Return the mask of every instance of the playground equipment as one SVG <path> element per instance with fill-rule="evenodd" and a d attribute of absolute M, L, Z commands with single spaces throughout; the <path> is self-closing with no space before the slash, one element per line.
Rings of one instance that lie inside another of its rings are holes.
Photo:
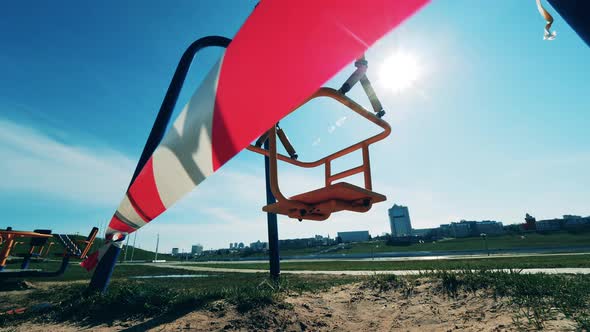
<path fill-rule="evenodd" d="M 309 2 L 290 4 L 276 0 L 260 2 L 250 15 L 233 40 L 221 37 L 206 37 L 194 42 L 182 56 L 153 126 L 129 186 L 106 231 L 104 247 L 89 256 L 82 264 L 87 270 L 96 269 L 90 284 L 91 289 L 105 291 L 123 240 L 131 233 L 155 219 L 262 134 L 292 111 L 329 79 L 384 35 L 423 6 L 429 0 L 385 1 L 373 2 L 359 10 L 358 2 L 350 0 L 331 2 Z M 165 132 L 189 67 L 196 52 L 208 46 L 225 47 L 225 51 L 180 113 L 171 128 Z M 336 201 L 336 207 L 322 212 L 322 217 L 341 208 L 358 209 L 357 203 L 370 205 L 385 197 L 364 193 L 345 208 Z M 270 251 L 278 256 L 276 213 L 268 213 Z M 272 191 L 267 187 L 267 205 L 276 204 Z M 345 188 L 344 201 L 351 198 L 350 193 L 359 193 L 358 189 Z M 336 184 L 335 189 L 343 186 Z"/>
<path fill-rule="evenodd" d="M 48 238 L 44 237 L 32 237 L 30 243 L 30 247 L 28 253 L 25 254 L 21 266 L 21 270 L 25 270 L 28 269 L 29 264 L 32 257 L 41 257 L 45 248 L 46 243 L 48 242 Z M 34 230 L 35 233 L 51 235 L 52 231 L 50 230 L 45 230 L 42 229 L 38 230 Z"/>
<path fill-rule="evenodd" d="M 0 242 L 2 245 L 2 249 L 0 252 L 0 271 L 3 271 L 4 269 L 9 255 L 14 246 L 16 239 L 23 238 L 47 239 L 51 237 L 51 235 L 42 233 L 26 231 L 18 231 L 8 228 L 5 230 L 0 230 Z"/>
<path fill-rule="evenodd" d="M 360 212 L 366 212 L 371 208 L 372 204 L 384 201 L 387 197 L 372 191 L 369 155 L 369 145 L 385 138 L 390 134 L 391 128 L 382 118 L 385 112 L 366 75 L 368 63 L 363 56 L 355 62 L 356 69 L 338 91 L 328 88 L 321 88 L 304 103 L 321 96 L 331 97 L 367 119 L 383 128 L 383 132 L 362 141 L 314 162 L 304 162 L 298 161 L 298 155 L 293 146 L 278 123 L 260 137 L 254 145 L 249 145 L 247 149 L 265 156 L 266 199 L 268 204 L 262 210 L 267 212 L 267 220 L 269 251 L 269 270 L 271 277 L 277 279 L 280 275 L 280 259 L 278 235 L 277 214 L 283 214 L 299 220 L 325 220 L 334 212 L 345 210 Z M 302 167 L 315 167 L 323 164 L 325 168 L 325 187 L 306 193 L 294 196 L 288 199 L 280 192 L 278 181 L 277 159 Z M 362 148 L 363 156 L 363 164 L 358 167 L 332 175 L 331 170 L 331 161 Z M 359 80 L 376 114 L 372 114 L 345 95 Z M 361 172 L 364 173 L 365 189 L 343 182 L 332 185 L 332 182 Z M 277 135 L 290 157 L 277 153 L 276 142 Z"/>
<path fill-rule="evenodd" d="M 343 211 L 366 212 L 370 210 L 373 204 L 385 201 L 387 196 L 372 191 L 372 183 L 370 165 L 369 146 L 387 137 L 391 131 L 389 124 L 382 118 L 385 113 L 366 76 L 367 62 L 363 56 L 355 62 L 357 69 L 339 90 L 325 87 L 321 88 L 303 104 L 320 97 L 326 97 L 336 100 L 369 121 L 381 127 L 384 131 L 325 157 L 313 162 L 303 162 L 298 160 L 298 155 L 281 128 L 277 124 L 259 138 L 255 144 L 248 147 L 249 150 L 269 157 L 270 177 L 270 189 L 277 202 L 268 204 L 261 209 L 266 212 L 280 214 L 300 220 L 311 220 L 320 221 L 328 219 L 333 212 Z M 325 186 L 321 188 L 287 198 L 281 193 L 279 185 L 277 159 L 299 167 L 308 168 L 323 166 L 325 170 Z M 362 149 L 363 164 L 336 174 L 332 174 L 331 163 L 336 159 Z M 373 106 L 375 114 L 370 112 L 344 94 L 352 88 L 358 81 L 362 82 L 363 87 Z M 345 182 L 333 182 L 362 172 L 364 176 L 364 188 Z M 289 156 L 278 153 L 276 140 L 278 136 Z M 260 148 L 267 139 L 269 143 L 267 149 Z"/>
<path fill-rule="evenodd" d="M 51 230 L 36 230 L 32 232 L 24 231 L 0 230 L 0 236 L 2 240 L 3 247 L 0 253 L 0 279 L 30 277 L 55 277 L 63 274 L 68 267 L 70 258 L 85 259 L 98 233 L 98 228 L 94 227 L 85 240 L 72 240 L 67 234 L 51 234 Z M 30 262 L 33 257 L 42 257 L 44 249 L 47 257 L 50 247 L 54 244 L 51 241 L 45 250 L 45 246 L 49 238 L 54 239 L 64 247 L 64 252 L 55 255 L 63 258 L 62 259 L 59 269 L 55 271 L 45 271 L 28 269 Z M 31 238 L 29 251 L 25 255 L 20 269 L 16 270 L 4 270 L 5 265 L 16 238 Z"/>
<path fill-rule="evenodd" d="M 88 257 L 82 265 L 89 270 L 96 268 L 89 288 L 105 291 L 123 241 L 126 237 L 156 218 L 245 148 L 264 155 L 267 181 L 267 204 L 264 208 L 268 216 L 271 275 L 278 275 L 278 242 L 276 213 L 303 220 L 326 220 L 332 213 L 345 210 L 365 213 L 374 204 L 385 200 L 385 196 L 372 191 L 368 145 L 387 137 L 391 129 L 381 118 L 384 112 L 366 77 L 366 62 L 363 57 L 356 62 L 357 70 L 338 91 L 318 88 L 385 34 L 426 4 L 429 0 L 378 1 L 359 7 L 358 1 L 347 0 L 333 1 L 288 2 L 267 0 L 259 3 L 232 41 L 222 37 L 205 37 L 194 42 L 182 56 L 129 185 L 105 232 L 105 246 Z M 277 124 L 309 96 L 318 97 L 314 92 L 335 99 L 385 129 L 381 133 L 313 163 L 298 162 L 295 150 Z M 181 89 L 194 56 L 199 50 L 211 46 L 227 48 L 180 114 L 170 130 L 166 131 Z M 288 198 L 281 193 L 278 182 L 277 159 L 303 167 L 325 166 L 325 187 Z M 331 174 L 331 161 L 358 149 L 363 151 L 363 165 L 337 174 Z M 345 96 L 352 86 L 360 80 L 376 114 L 371 114 Z M 365 179 L 364 187 L 332 182 L 362 172 Z M 557 9 L 560 13 L 578 5 L 587 6 L 588 1 L 548 0 L 555 6 L 556 2 L 569 4 Z M 276 134 L 287 150 L 289 157 L 277 153 Z M 574 28 L 579 34 L 588 36 L 588 23 L 582 27 Z M 268 135 L 253 147 L 248 145 L 266 131 Z M 577 19 L 573 22 L 586 16 L 576 12 Z"/>

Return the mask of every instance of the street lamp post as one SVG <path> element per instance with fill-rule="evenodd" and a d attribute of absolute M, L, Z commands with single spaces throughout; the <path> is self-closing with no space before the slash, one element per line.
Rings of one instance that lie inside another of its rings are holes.
<path fill-rule="evenodd" d="M 482 238 L 484 242 L 484 246 L 488 257 L 489 255 L 490 257 L 489 246 L 488 248 L 487 238 L 487 234 L 485 233 L 481 233 L 480 235 Z"/>

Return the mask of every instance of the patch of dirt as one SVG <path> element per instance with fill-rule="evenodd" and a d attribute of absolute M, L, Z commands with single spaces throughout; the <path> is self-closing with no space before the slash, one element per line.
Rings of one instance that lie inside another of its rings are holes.
<path fill-rule="evenodd" d="M 403 289 L 394 289 L 383 291 L 367 288 L 360 284 L 353 284 L 335 287 L 324 292 L 287 295 L 281 303 L 253 310 L 246 313 L 239 313 L 235 307 L 222 301 L 215 302 L 206 309 L 191 312 L 178 318 L 168 319 L 157 318 L 143 322 L 131 322 L 119 323 L 113 326 L 95 326 L 87 329 L 94 331 L 183 331 L 373 331 L 512 331 L 518 328 L 513 321 L 516 309 L 502 299 L 496 299 L 490 294 L 484 291 L 473 293 L 460 292 L 453 298 L 441 291 L 439 284 L 426 280 L 415 280 L 412 287 Z M 17 327 L 14 331 L 81 331 L 80 327 L 69 325 L 43 325 L 26 323 Z M 559 316 L 545 322 L 545 329 L 549 331 L 575 331 L 575 323 Z"/>

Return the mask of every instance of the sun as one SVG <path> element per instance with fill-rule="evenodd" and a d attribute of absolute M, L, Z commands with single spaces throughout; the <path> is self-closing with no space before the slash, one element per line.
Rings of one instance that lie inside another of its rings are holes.
<path fill-rule="evenodd" d="M 399 93 L 414 86 L 416 82 L 422 75 L 422 69 L 416 56 L 409 53 L 401 52 L 396 52 L 385 59 L 379 69 L 379 83 L 397 93 Z"/>

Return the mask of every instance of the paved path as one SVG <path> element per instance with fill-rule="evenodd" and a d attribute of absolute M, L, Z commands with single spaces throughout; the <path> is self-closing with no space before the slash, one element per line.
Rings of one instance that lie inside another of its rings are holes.
<path fill-rule="evenodd" d="M 298 259 L 287 259 L 281 258 L 281 262 L 289 263 L 294 262 L 308 262 L 331 261 L 398 261 L 418 261 L 443 260 L 483 259 L 510 258 L 560 256 L 568 256 L 589 255 L 590 251 L 586 252 L 572 253 L 550 253 L 546 254 L 524 253 L 508 253 L 496 254 L 488 256 L 487 254 L 465 255 L 428 256 L 396 257 L 385 257 L 363 258 L 342 258 L 338 259 L 332 258 Z M 240 264 L 259 263 L 269 261 L 265 257 L 264 259 L 248 260 L 247 259 L 236 261 L 234 260 L 230 261 L 226 260 L 216 261 L 199 261 L 196 263 L 209 264 Z M 185 264 L 185 262 L 168 261 L 169 264 Z"/>
<path fill-rule="evenodd" d="M 332 271 L 310 270 L 282 270 L 281 274 L 318 274 L 341 275 L 365 275 L 384 274 L 407 275 L 416 275 L 425 272 L 424 270 L 379 270 L 373 271 L 369 270 L 359 271 Z M 170 267 L 192 271 L 205 272 L 236 273 L 268 273 L 268 270 L 256 269 L 223 268 L 211 267 L 193 266 L 177 264 L 169 264 L 147 263 L 145 265 L 156 267 L 168 268 Z M 590 268 L 532 268 L 530 269 L 513 269 L 513 271 L 518 271 L 522 273 L 534 273 L 557 274 L 590 274 Z M 510 272 L 510 269 L 496 269 L 492 271 L 503 271 Z M 458 270 L 455 272 L 460 272 L 463 270 Z"/>

